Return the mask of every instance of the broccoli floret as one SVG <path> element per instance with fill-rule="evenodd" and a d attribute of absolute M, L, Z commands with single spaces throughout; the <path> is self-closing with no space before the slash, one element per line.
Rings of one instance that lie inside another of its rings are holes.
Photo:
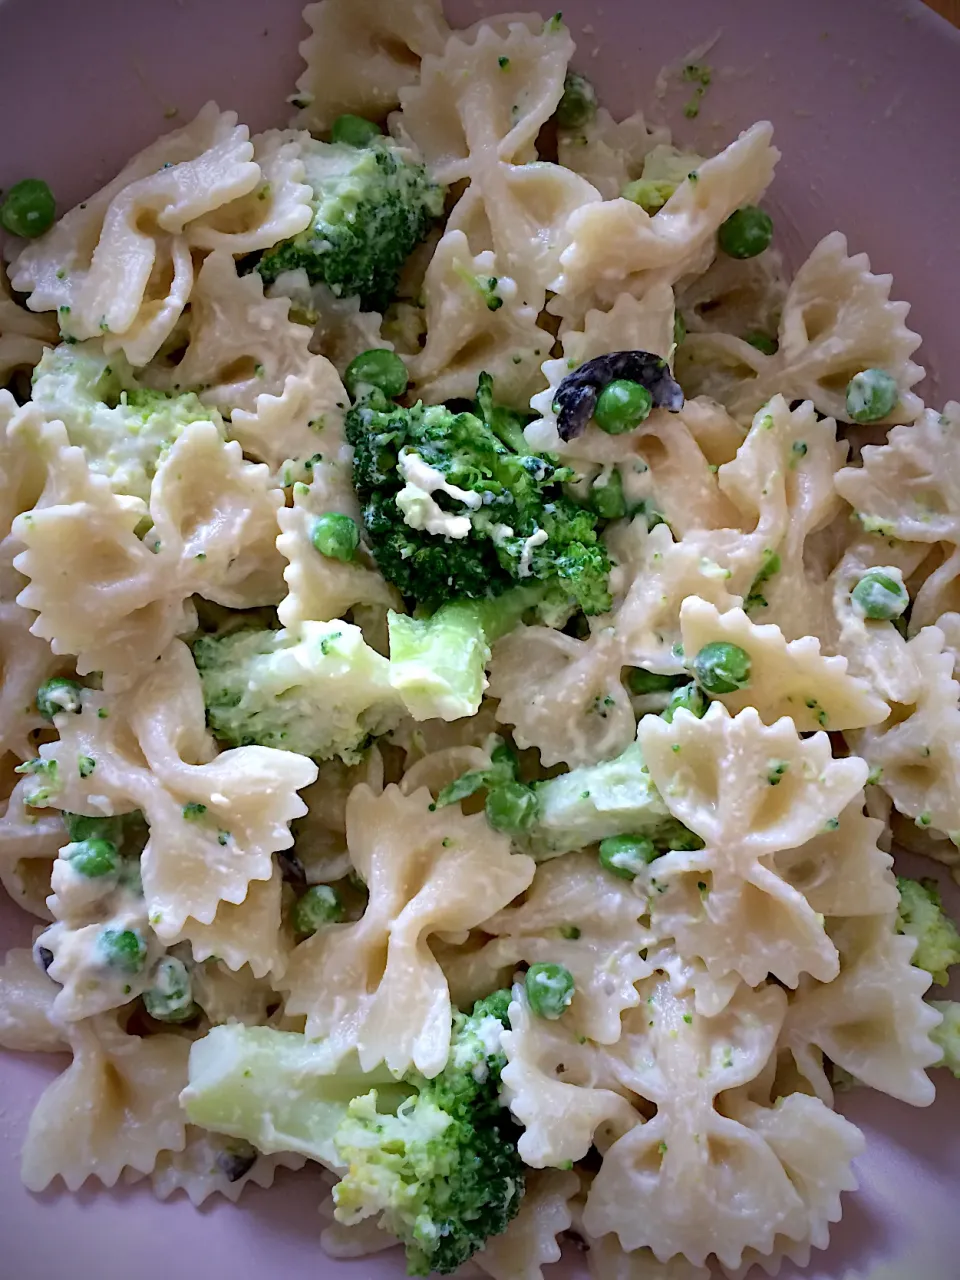
<path fill-rule="evenodd" d="M 264 252 L 256 266 L 266 283 L 272 283 L 282 273 L 303 268 L 312 284 L 324 283 L 338 296 L 359 296 L 362 309 L 383 311 L 394 297 L 401 266 L 443 210 L 443 192 L 410 153 L 390 139 L 377 136 L 366 146 L 308 140 L 301 145 L 306 180 L 313 190 L 313 219 L 302 233 Z"/>
<path fill-rule="evenodd" d="M 942 1049 L 943 1057 L 936 1065 L 948 1068 L 956 1077 L 960 1078 L 960 1002 L 952 1001 L 931 1001 L 931 1006 L 943 1015 L 943 1022 L 931 1032 L 931 1040 Z"/>
<path fill-rule="evenodd" d="M 297 630 L 245 630 L 218 638 L 203 635 L 194 641 L 193 653 L 201 677 L 208 722 L 216 738 L 232 746 L 255 744 L 295 751 L 319 761 L 338 756 L 349 764 L 357 761 L 371 738 L 397 726 L 405 708 L 389 681 L 389 662 L 365 643 L 359 627 L 339 620 L 331 622 L 304 621 Z"/>
<path fill-rule="evenodd" d="M 131 367 L 120 352 L 105 356 L 98 341 L 61 345 L 46 351 L 34 371 L 32 399 L 48 417 L 63 421 L 71 443 L 81 448 L 92 471 L 107 477 L 116 493 L 149 499 L 151 481 L 162 453 L 176 440 L 186 425 L 195 421 L 212 421 L 222 430 L 222 419 L 216 410 L 205 407 L 194 393 L 170 395 L 140 387 Z"/>
<path fill-rule="evenodd" d="M 703 846 L 699 838 L 671 815 L 645 767 L 639 744 L 634 741 L 618 758 L 595 765 L 581 767 L 534 785 L 539 807 L 538 820 L 530 836 L 530 852 L 540 859 L 551 858 L 613 836 L 630 834 L 648 836 L 660 852 L 669 849 L 696 849 Z"/>
<path fill-rule="evenodd" d="M 407 1086 L 396 1084 L 385 1066 L 366 1074 L 361 1071 L 353 1053 L 334 1068 L 323 1042 L 309 1041 L 302 1034 L 233 1023 L 215 1027 L 190 1047 L 188 1084 L 180 1099 L 191 1123 L 254 1144 L 261 1152 L 295 1151 L 336 1168 L 339 1162 L 332 1138 L 346 1113 L 350 1099 L 376 1085 L 381 1105 L 394 1108 L 411 1092 Z"/>
<path fill-rule="evenodd" d="M 918 881 L 905 877 L 898 877 L 900 900 L 898 911 L 898 931 L 917 940 L 912 964 L 929 972 L 937 985 L 946 985 L 949 979 L 947 969 L 960 961 L 960 934 L 953 922 L 943 911 L 937 881 L 928 877 Z"/>
<path fill-rule="evenodd" d="M 400 1104 L 396 1117 L 377 1112 L 378 1091 L 353 1099 L 333 1141 L 349 1171 L 333 1191 L 337 1220 L 349 1223 L 380 1213 L 381 1224 L 404 1242 L 410 1275 L 450 1274 L 477 1251 L 490 1236 L 501 1234 L 518 1211 L 524 1190 L 524 1166 L 517 1152 L 518 1127 L 499 1102 L 500 1075 L 506 1060 L 500 1046 L 500 1033 L 506 1023 L 510 992 L 501 991 L 476 1003 L 470 1016 L 455 1014 L 448 1064 L 434 1080 L 413 1079 L 418 1094 Z"/>
<path fill-rule="evenodd" d="M 549 584 L 589 615 L 607 611 L 612 601 L 608 590 L 609 559 L 596 531 L 596 516 L 567 499 L 560 487 L 572 474 L 542 456 L 518 450 L 517 421 L 496 416 L 481 379 L 481 401 L 488 421 L 469 412 L 455 412 L 442 405 L 401 408 L 376 395 L 354 406 L 347 415 L 346 434 L 355 448 L 354 483 L 362 505 L 367 535 L 382 573 L 405 594 L 432 608 L 459 597 L 491 598 L 528 579 Z"/>

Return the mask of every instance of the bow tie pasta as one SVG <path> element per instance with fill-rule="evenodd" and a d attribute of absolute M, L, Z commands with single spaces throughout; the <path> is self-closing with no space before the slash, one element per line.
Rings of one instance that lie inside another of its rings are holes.
<path fill-rule="evenodd" d="M 54 193 L 36 178 L 2 193 L 10 277 L 0 267 L 0 884 L 37 921 L 31 942 L 0 957 L 0 1048 L 74 1054 L 29 1120 L 21 1170 L 27 1186 L 134 1183 L 199 1205 L 319 1164 L 323 1249 L 338 1260 L 403 1246 L 411 1275 L 453 1274 L 470 1260 L 495 1280 L 540 1280 L 576 1231 L 592 1280 L 739 1280 L 826 1249 L 865 1139 L 835 1108 L 835 1090 L 858 1085 L 927 1107 L 940 1067 L 960 1075 L 959 1006 L 925 998 L 960 959 L 946 885 L 899 875 L 901 845 L 960 873 L 960 407 L 924 408 L 907 304 L 840 231 L 826 235 L 794 273 L 765 199 L 780 158 L 769 122 L 731 121 L 715 147 L 662 119 L 669 68 L 656 80 L 653 111 L 611 115 L 561 15 L 505 14 L 452 30 L 438 0 L 320 0 L 307 6 L 297 89 L 260 134 L 212 103 L 138 153 L 110 182 L 58 218 Z M 712 76 L 702 59 L 678 70 L 695 112 Z"/>

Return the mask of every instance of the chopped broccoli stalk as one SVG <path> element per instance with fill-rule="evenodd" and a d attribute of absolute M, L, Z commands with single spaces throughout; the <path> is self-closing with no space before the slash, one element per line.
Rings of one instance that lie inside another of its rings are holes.
<path fill-rule="evenodd" d="M 943 1022 L 930 1033 L 932 1041 L 941 1048 L 943 1056 L 936 1065 L 948 1068 L 956 1077 L 960 1078 L 960 1002 L 952 1001 L 931 1001 L 931 1006 L 943 1015 Z"/>
<path fill-rule="evenodd" d="M 443 807 L 469 797 L 482 789 L 490 790 L 518 780 L 519 761 L 515 751 L 497 735 L 493 735 L 488 741 L 491 763 L 488 769 L 468 771 L 442 789 L 438 794 L 437 807 Z"/>
<path fill-rule="evenodd" d="M 500 1033 L 507 1020 L 510 992 L 502 991 L 476 1003 L 470 1015 L 455 1014 L 448 1064 L 434 1080 L 413 1079 L 417 1093 L 401 1104 L 395 1117 L 378 1112 L 378 1090 L 352 1100 L 334 1141 L 349 1170 L 334 1190 L 335 1216 L 347 1224 L 380 1214 L 380 1224 L 404 1242 L 410 1275 L 450 1274 L 482 1247 L 487 1239 L 503 1232 L 519 1208 L 524 1188 L 524 1167 L 516 1148 L 519 1130 L 499 1100 L 500 1074 L 506 1061 L 500 1046 Z"/>
<path fill-rule="evenodd" d="M 918 881 L 905 877 L 898 877 L 900 900 L 897 925 L 900 933 L 913 937 L 917 941 L 912 963 L 931 974 L 937 985 L 946 985 L 949 979 L 948 967 L 960 963 L 960 935 L 953 921 L 943 911 L 937 882 L 931 878 L 924 878 Z"/>
<path fill-rule="evenodd" d="M 481 373 L 479 378 L 476 398 L 477 414 L 506 448 L 520 455 L 526 455 L 528 451 L 524 435 L 524 428 L 532 419 L 532 415 L 525 415 L 495 402 L 492 377 L 486 373 Z"/>
<path fill-rule="evenodd" d="M 619 835 L 644 836 L 650 838 L 657 848 L 700 848 L 699 839 L 672 817 L 645 768 L 639 744 L 634 742 L 619 756 L 612 760 L 578 768 L 536 784 L 534 788 L 539 808 L 538 819 L 529 839 L 531 853 L 541 858 L 550 858 Z"/>
<path fill-rule="evenodd" d="M 263 253 L 256 268 L 269 284 L 284 272 L 304 269 L 312 285 L 322 281 L 338 296 L 358 296 L 364 310 L 383 311 L 395 295 L 402 264 L 443 211 L 443 190 L 431 181 L 426 169 L 413 155 L 391 139 L 372 134 L 362 143 L 354 126 L 350 141 L 321 142 L 307 139 L 301 145 L 306 181 L 313 190 L 311 224 L 302 232 Z"/>
<path fill-rule="evenodd" d="M 536 793 L 533 787 L 517 781 L 509 781 L 496 786 L 489 791 L 485 803 L 485 814 L 490 825 L 496 830 L 515 836 L 528 832 L 533 828 L 540 810 Z"/>
<path fill-rule="evenodd" d="M 639 205 L 649 214 L 655 214 L 661 209 L 675 192 L 677 183 L 672 181 L 640 178 L 629 182 L 622 191 L 622 197 Z"/>
<path fill-rule="evenodd" d="M 411 1091 L 395 1083 L 385 1066 L 364 1074 L 354 1058 L 342 1063 L 334 1073 L 324 1043 L 307 1040 L 302 1034 L 232 1023 L 215 1027 L 190 1047 L 188 1084 L 180 1098 L 190 1123 L 236 1138 L 247 1140 L 265 1154 L 293 1150 L 336 1169 L 342 1166 L 332 1139 L 351 1099 L 376 1085 L 382 1106 L 395 1106 Z"/>
<path fill-rule="evenodd" d="M 361 502 L 367 537 L 383 575 L 404 593 L 431 609 L 457 598 L 485 599 L 500 596 L 513 585 L 532 579 L 545 584 L 588 614 L 605 613 L 612 603 L 608 588 L 609 560 L 596 532 L 596 516 L 565 497 L 560 486 L 572 475 L 540 455 L 514 451 L 503 439 L 520 439 L 510 423 L 495 415 L 482 378 L 479 395 L 486 421 L 468 412 L 456 413 L 443 406 L 388 407 L 384 399 L 368 398 L 348 412 L 345 431 L 354 449 L 354 484 Z"/>
<path fill-rule="evenodd" d="M 348 763 L 357 761 L 371 738 L 397 726 L 405 707 L 391 685 L 389 661 L 365 643 L 360 628 L 339 620 L 330 622 L 305 621 L 295 630 L 244 630 L 220 637 L 200 636 L 193 643 L 194 657 L 200 674 L 210 728 L 218 739 L 231 746 L 256 744 L 294 751 L 320 761 L 338 756 Z"/>
<path fill-rule="evenodd" d="M 191 422 L 212 421 L 219 427 L 223 426 L 218 412 L 203 405 L 194 393 L 170 395 L 140 387 L 132 369 L 119 351 L 107 356 L 96 341 L 62 345 L 45 351 L 33 374 L 32 398 L 48 418 L 56 418 L 64 422 L 71 444 L 81 447 L 90 469 L 108 479 L 115 493 L 149 499 L 151 482 L 161 456 Z"/>

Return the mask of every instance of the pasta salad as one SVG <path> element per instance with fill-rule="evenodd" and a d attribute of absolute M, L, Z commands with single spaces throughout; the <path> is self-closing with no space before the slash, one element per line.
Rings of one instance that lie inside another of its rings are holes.
<path fill-rule="evenodd" d="M 470 1260 L 494 1280 L 535 1280 L 575 1232 L 596 1280 L 735 1278 L 826 1247 L 865 1138 L 835 1107 L 837 1091 L 867 1086 L 918 1107 L 934 1100 L 933 1066 L 960 1072 L 960 1004 L 924 998 L 960 959 L 960 934 L 942 908 L 936 879 L 895 877 L 892 843 L 960 867 L 960 405 L 924 406 L 907 305 L 835 231 L 790 276 L 763 201 L 779 159 L 769 122 L 754 123 L 715 155 L 700 156 L 639 113 L 617 122 L 579 72 L 563 18 L 513 13 L 452 31 L 437 0 L 313 2 L 290 126 L 255 135 L 214 102 L 135 156 L 104 188 L 61 216 L 46 182 L 25 178 L 0 204 L 7 266 L 0 274 L 0 881 L 37 922 L 32 948 L 11 948 L 0 966 L 0 1046 L 73 1055 L 32 1113 L 21 1164 L 28 1189 L 148 1179 L 161 1199 L 183 1190 L 195 1204 L 318 1162 L 330 1188 L 317 1234 L 333 1258 L 403 1246 L 410 1275 L 449 1274 Z M 685 66 L 694 115 L 711 69 Z"/>

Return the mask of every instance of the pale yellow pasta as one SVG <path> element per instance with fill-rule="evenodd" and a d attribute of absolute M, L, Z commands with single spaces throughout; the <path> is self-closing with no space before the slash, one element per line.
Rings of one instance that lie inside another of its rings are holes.
<path fill-rule="evenodd" d="M 669 143 L 670 134 L 666 127 L 648 122 L 640 110 L 618 123 L 605 108 L 599 107 L 593 120 L 588 121 L 579 129 L 558 129 L 558 157 L 561 164 L 584 177 L 599 191 L 606 201 L 619 197 L 628 182 L 641 176 L 646 155 L 656 146 Z"/>
<path fill-rule="evenodd" d="M 153 1191 L 160 1200 L 166 1200 L 182 1189 L 194 1206 L 198 1207 L 213 1195 L 220 1195 L 236 1204 L 246 1186 L 251 1184 L 263 1188 L 272 1186 L 279 1169 L 299 1170 L 306 1164 L 305 1156 L 292 1153 L 257 1154 L 248 1171 L 239 1177 L 228 1177 L 220 1164 L 229 1168 L 233 1145 L 229 1138 L 189 1125 L 186 1130 L 186 1144 L 181 1151 L 161 1151 L 150 1175 Z M 134 1181 L 140 1176 L 126 1177 L 133 1171 L 127 1170 L 125 1180 Z"/>
<path fill-rule="evenodd" d="M 450 1000 L 446 981 L 429 948 L 428 937 L 435 932 L 459 932 L 478 925 L 529 885 L 535 866 L 530 858 L 510 853 L 509 839 L 490 832 L 483 816 L 465 817 L 451 807 L 430 812 L 431 796 L 425 789 L 406 797 L 394 786 L 377 797 L 364 784 L 353 789 L 347 807 L 347 835 L 353 866 L 368 887 L 369 901 L 359 922 L 329 926 L 295 948 L 282 981 L 288 1014 L 307 1014 L 307 1035 L 323 1038 L 332 1068 L 354 1047 L 365 1071 L 383 1060 L 398 1075 L 412 1066 L 427 1076 L 436 1075 L 446 1061 L 450 1037 Z"/>
<path fill-rule="evenodd" d="M 65 1033 L 54 1018 L 53 1009 L 57 991 L 56 985 L 39 967 L 30 948 L 11 948 L 0 965 L 0 1048 L 30 1052 L 63 1050 L 66 1046 Z"/>
<path fill-rule="evenodd" d="M 558 1237 L 572 1225 L 572 1214 L 569 1202 L 579 1189 L 579 1179 L 575 1173 L 558 1170 L 544 1170 L 528 1176 L 520 1210 L 502 1234 L 490 1238 L 474 1258 L 480 1269 L 495 1280 L 543 1280 L 542 1267 L 560 1260 L 561 1249 Z"/>

